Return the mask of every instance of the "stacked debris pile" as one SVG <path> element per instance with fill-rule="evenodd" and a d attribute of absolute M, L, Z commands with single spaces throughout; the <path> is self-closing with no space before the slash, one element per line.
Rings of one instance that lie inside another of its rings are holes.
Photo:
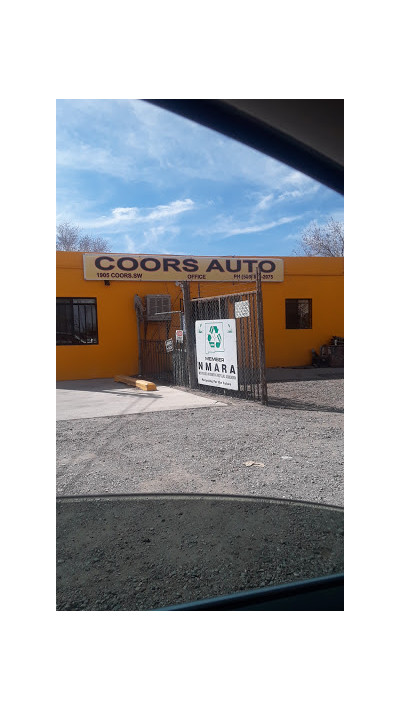
<path fill-rule="evenodd" d="M 319 356 L 313 348 L 312 351 L 312 365 L 316 367 L 344 367 L 344 338 L 342 337 L 333 336 L 328 343 L 321 346 Z"/>

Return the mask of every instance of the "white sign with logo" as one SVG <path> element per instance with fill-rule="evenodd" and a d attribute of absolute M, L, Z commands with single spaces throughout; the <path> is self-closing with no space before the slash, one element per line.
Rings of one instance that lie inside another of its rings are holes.
<path fill-rule="evenodd" d="M 174 350 L 173 341 L 172 339 L 169 339 L 165 341 L 166 350 L 167 352 L 171 352 Z"/>
<path fill-rule="evenodd" d="M 195 325 L 196 339 L 197 371 L 198 382 L 205 385 L 229 389 L 238 390 L 237 346 L 236 339 L 236 324 L 235 319 L 216 319 L 208 321 L 196 321 Z"/>

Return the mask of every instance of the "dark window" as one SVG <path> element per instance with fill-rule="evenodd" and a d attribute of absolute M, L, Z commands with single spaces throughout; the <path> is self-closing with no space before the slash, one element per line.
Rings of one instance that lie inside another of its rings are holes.
<path fill-rule="evenodd" d="M 79 345 L 98 344 L 97 321 L 97 311 L 96 298 L 63 298 L 56 299 L 56 345 Z"/>
<path fill-rule="evenodd" d="M 285 303 L 286 309 L 286 329 L 312 329 L 312 299 L 286 299 Z"/>

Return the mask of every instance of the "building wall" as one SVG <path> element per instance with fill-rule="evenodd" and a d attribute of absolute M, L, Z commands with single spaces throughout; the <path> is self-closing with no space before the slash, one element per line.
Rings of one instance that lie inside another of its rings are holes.
<path fill-rule="evenodd" d="M 343 258 L 296 258 L 285 258 L 285 277 L 283 282 L 274 284 L 265 284 L 263 290 L 266 361 L 268 367 L 311 365 L 311 349 L 313 348 L 318 352 L 321 345 L 328 342 L 332 336 L 344 337 Z M 285 302 L 286 298 L 312 298 L 312 329 L 285 329 Z"/>
<path fill-rule="evenodd" d="M 311 348 L 317 350 L 333 336 L 343 336 L 344 307 L 343 296 L 343 258 L 293 257 L 284 257 L 285 281 L 278 283 L 263 283 L 263 292 L 266 362 L 267 367 L 283 367 L 309 365 L 311 361 Z M 98 345 L 57 346 L 57 380 L 68 380 L 112 377 L 118 373 L 133 374 L 138 370 L 138 348 L 136 314 L 134 308 L 135 293 L 142 297 L 148 294 L 171 294 L 171 310 L 180 309 L 181 289 L 172 282 L 145 282 L 129 283 L 111 282 L 110 286 L 106 286 L 103 281 L 85 281 L 83 275 L 83 260 L 81 252 L 57 252 L 57 297 L 97 297 Z M 294 330 L 285 328 L 285 298 L 312 298 L 312 329 Z M 222 294 L 253 289 L 255 285 L 247 283 L 199 283 L 191 282 L 191 298 Z"/>

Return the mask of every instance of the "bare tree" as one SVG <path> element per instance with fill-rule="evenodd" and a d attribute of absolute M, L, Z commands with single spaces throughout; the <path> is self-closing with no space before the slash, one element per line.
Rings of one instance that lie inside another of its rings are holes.
<path fill-rule="evenodd" d="M 298 249 L 293 252 L 297 255 L 331 257 L 340 257 L 344 256 L 344 226 L 342 222 L 335 220 L 331 217 L 325 225 L 319 225 L 315 222 L 311 223 L 308 227 L 303 230 L 299 243 Z"/>
<path fill-rule="evenodd" d="M 67 222 L 57 225 L 56 234 L 56 246 L 57 250 L 68 251 L 78 251 L 78 246 L 80 234 L 80 230 L 78 227 L 74 226 Z"/>
<path fill-rule="evenodd" d="M 82 237 L 81 236 L 78 242 L 78 250 L 86 252 L 95 251 L 91 249 L 92 245 L 92 239 L 87 235 L 86 235 Z"/>
<path fill-rule="evenodd" d="M 99 252 L 109 252 L 110 248 L 108 242 L 103 238 L 97 236 L 92 238 L 92 243 L 90 251 L 89 249 L 88 251 Z"/>
<path fill-rule="evenodd" d="M 94 237 L 87 235 L 82 235 L 82 230 L 78 226 L 72 225 L 68 222 L 65 222 L 58 225 L 56 229 L 56 247 L 58 251 L 72 251 L 95 252 L 110 252 L 110 247 L 107 241 L 103 238 L 98 236 Z"/>

